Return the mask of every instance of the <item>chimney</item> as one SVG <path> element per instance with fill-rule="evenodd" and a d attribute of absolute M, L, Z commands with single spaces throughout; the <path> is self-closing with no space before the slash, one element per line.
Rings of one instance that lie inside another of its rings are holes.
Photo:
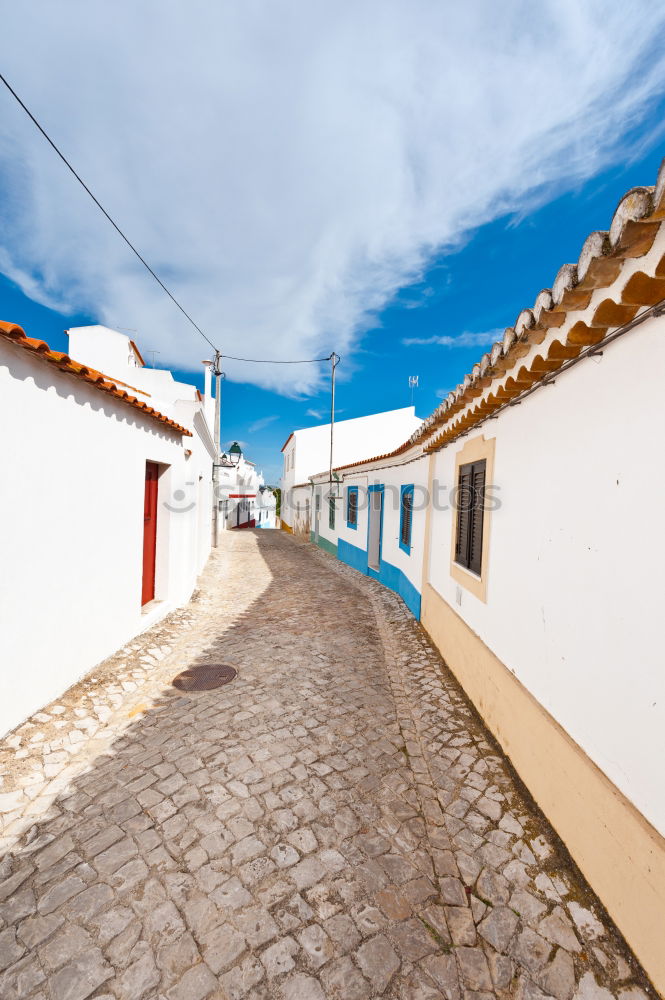
<path fill-rule="evenodd" d="M 208 424 L 212 430 L 214 420 L 214 402 L 212 392 L 212 372 L 214 362 L 210 360 L 203 360 L 204 367 L 204 411 Z"/>

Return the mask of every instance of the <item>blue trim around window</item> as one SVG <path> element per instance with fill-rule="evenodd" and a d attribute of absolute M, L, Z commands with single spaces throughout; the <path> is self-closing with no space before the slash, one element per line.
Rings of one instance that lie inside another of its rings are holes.
<path fill-rule="evenodd" d="M 347 528 L 357 530 L 358 524 L 358 486 L 348 486 L 347 491 L 346 518 Z M 353 493 L 356 498 L 356 508 L 355 506 L 356 520 L 353 524 L 349 519 L 349 498 Z"/>
<path fill-rule="evenodd" d="M 381 571 L 382 561 L 382 543 L 384 512 L 384 484 L 374 485 L 368 487 L 368 507 L 366 547 L 367 559 L 367 574 L 375 579 L 379 580 Z M 381 497 L 380 515 L 379 522 L 379 538 L 378 569 L 376 570 L 369 565 L 369 539 L 372 519 L 371 498 L 371 493 L 379 493 Z"/>
<path fill-rule="evenodd" d="M 413 504 L 414 484 L 410 484 L 401 486 L 400 493 L 400 511 L 399 534 L 399 547 L 410 556 L 413 522 Z M 404 505 L 403 500 L 405 494 L 411 494 L 411 521 L 409 525 L 409 532 L 408 543 L 404 543 L 402 539 L 403 528 Z"/>

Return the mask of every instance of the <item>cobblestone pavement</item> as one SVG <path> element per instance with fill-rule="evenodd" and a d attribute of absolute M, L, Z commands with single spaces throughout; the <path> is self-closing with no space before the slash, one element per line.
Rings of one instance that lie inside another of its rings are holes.
<path fill-rule="evenodd" d="M 206 569 L 197 599 L 121 651 L 9 737 L 2 749 L 0 907 L 0 998 L 41 1000 L 257 998 L 362 1000 L 373 995 L 406 1000 L 481 1000 L 515 996 L 522 1000 L 643 1000 L 649 987 L 595 901 L 571 870 L 540 817 L 517 790 L 507 766 L 422 631 L 396 596 L 308 545 L 280 532 L 228 533 Z M 240 674 L 228 687 L 184 696 L 169 685 L 174 676 L 194 662 L 231 662 Z"/>

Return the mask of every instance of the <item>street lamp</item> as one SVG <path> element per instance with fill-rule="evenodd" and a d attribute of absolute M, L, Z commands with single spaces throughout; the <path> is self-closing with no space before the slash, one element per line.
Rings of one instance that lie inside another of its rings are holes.
<path fill-rule="evenodd" d="M 242 453 L 241 448 L 237 442 L 234 442 L 229 451 L 229 459 L 234 466 L 238 466 Z"/>

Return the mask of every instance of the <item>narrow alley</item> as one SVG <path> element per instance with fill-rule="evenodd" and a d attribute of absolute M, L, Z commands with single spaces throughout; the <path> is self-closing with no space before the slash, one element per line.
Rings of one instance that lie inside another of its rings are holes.
<path fill-rule="evenodd" d="M 534 807 L 520 794 L 510 770 L 426 636 L 397 596 L 312 546 L 277 531 L 224 533 L 192 603 L 139 637 L 9 737 L 2 751 L 0 896 L 0 998 L 33 1000 L 255 998 L 360 1000 L 376 996 L 406 1000 L 489 1000 L 493 996 L 537 1000 L 643 1000 L 649 990 L 640 970 Z M 237 679 L 214 690 L 182 692 L 171 684 L 187 668 L 203 663 L 231 665 Z"/>

